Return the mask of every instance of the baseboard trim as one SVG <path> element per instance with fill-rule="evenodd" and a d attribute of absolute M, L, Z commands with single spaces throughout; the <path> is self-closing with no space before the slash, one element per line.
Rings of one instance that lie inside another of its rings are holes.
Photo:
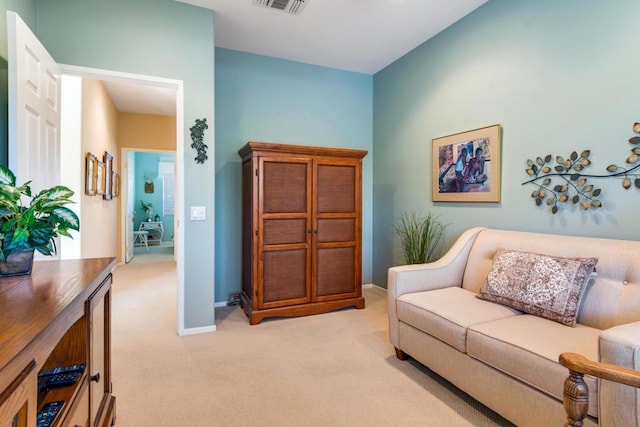
<path fill-rule="evenodd" d="M 191 328 L 186 328 L 178 331 L 178 336 L 188 336 L 214 332 L 216 331 L 216 325 L 212 325 L 210 326 Z"/>
<path fill-rule="evenodd" d="M 364 284 L 362 285 L 362 289 L 371 289 L 382 292 L 386 293 L 387 289 L 374 284 L 372 283 L 368 283 L 370 284 Z M 214 308 L 218 308 L 227 306 L 227 301 L 222 301 L 218 302 L 214 302 Z"/>
<path fill-rule="evenodd" d="M 365 289 L 372 289 L 380 292 L 387 293 L 387 289 L 379 286 L 372 283 L 368 284 L 363 284 L 362 288 Z"/>

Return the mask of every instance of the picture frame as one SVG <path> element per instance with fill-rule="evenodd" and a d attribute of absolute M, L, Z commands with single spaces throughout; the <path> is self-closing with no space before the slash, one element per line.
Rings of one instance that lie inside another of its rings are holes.
<path fill-rule="evenodd" d="M 96 195 L 97 160 L 96 156 L 89 152 L 86 154 L 85 165 L 85 194 L 91 196 Z"/>
<path fill-rule="evenodd" d="M 501 199 L 501 125 L 494 125 L 432 139 L 432 201 L 437 202 L 478 202 L 499 203 Z"/>
<path fill-rule="evenodd" d="M 105 163 L 98 160 L 96 163 L 96 194 L 101 195 L 105 195 Z"/>
<path fill-rule="evenodd" d="M 119 195 L 119 185 L 120 187 L 119 178 L 119 174 L 113 171 L 112 176 L 112 183 L 113 197 L 118 197 Z"/>
<path fill-rule="evenodd" d="M 112 181 L 113 165 L 113 156 L 109 152 L 105 151 L 104 156 L 104 161 L 105 169 L 104 173 L 105 183 L 104 188 L 103 199 L 108 200 L 112 200 L 112 189 L 113 185 Z"/>

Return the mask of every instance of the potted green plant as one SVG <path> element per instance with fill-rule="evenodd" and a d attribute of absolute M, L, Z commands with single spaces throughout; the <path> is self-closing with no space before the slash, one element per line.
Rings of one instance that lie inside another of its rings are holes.
<path fill-rule="evenodd" d="M 30 181 L 18 186 L 13 172 L 8 168 L 0 165 L 0 277 L 31 273 L 34 250 L 48 256 L 55 255 L 57 250 L 54 239 L 59 236 L 66 236 L 72 238 L 68 230 L 79 231 L 79 220 L 76 214 L 64 205 L 74 203 L 69 199 L 75 192 L 64 186 L 55 186 L 41 191 L 33 197 L 30 186 Z"/>
<path fill-rule="evenodd" d="M 446 228 L 431 212 L 426 217 L 420 216 L 414 212 L 403 213 L 392 226 L 395 236 L 400 240 L 403 257 L 405 264 L 418 264 L 427 263 L 436 260 L 439 254 L 439 246 Z"/>
<path fill-rule="evenodd" d="M 147 218 L 146 219 L 148 222 L 153 221 L 153 208 L 152 203 L 145 203 L 142 199 L 141 201 L 141 207 Z"/>

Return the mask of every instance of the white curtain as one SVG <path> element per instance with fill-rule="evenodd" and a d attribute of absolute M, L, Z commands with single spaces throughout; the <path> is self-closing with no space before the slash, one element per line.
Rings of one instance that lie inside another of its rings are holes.
<path fill-rule="evenodd" d="M 175 185 L 174 170 L 174 162 L 171 160 L 160 159 L 158 167 L 158 175 L 162 178 L 163 186 L 163 216 L 170 215 L 174 215 L 175 200 L 174 189 Z"/>

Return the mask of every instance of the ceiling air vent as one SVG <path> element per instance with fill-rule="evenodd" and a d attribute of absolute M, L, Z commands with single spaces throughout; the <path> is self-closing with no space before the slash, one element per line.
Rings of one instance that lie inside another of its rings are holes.
<path fill-rule="evenodd" d="M 253 4 L 255 5 L 278 10 L 291 14 L 295 15 L 299 15 L 307 4 L 309 0 L 253 0 Z"/>

